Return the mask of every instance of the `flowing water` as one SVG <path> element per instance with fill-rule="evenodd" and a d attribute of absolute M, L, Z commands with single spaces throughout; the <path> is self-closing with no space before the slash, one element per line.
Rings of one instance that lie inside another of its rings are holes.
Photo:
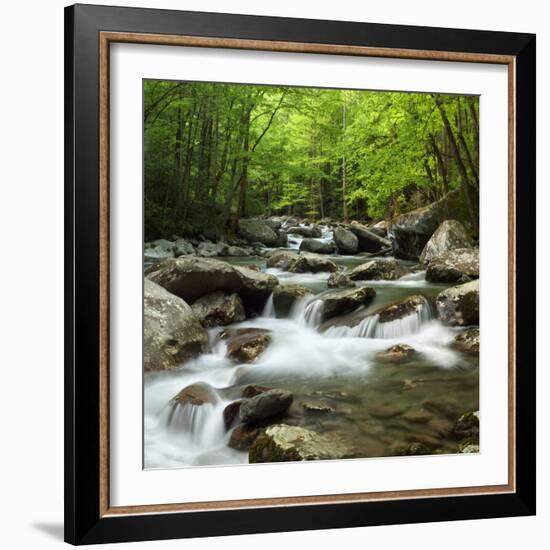
<path fill-rule="evenodd" d="M 380 306 L 417 293 L 432 299 L 445 286 L 426 283 L 423 272 L 412 273 L 396 281 L 368 281 L 377 293 L 372 305 L 352 314 L 362 319 L 352 327 L 321 322 L 323 304 L 316 296 L 327 291 L 328 273 L 310 274 L 295 274 L 267 268 L 284 283 L 295 283 L 309 287 L 316 295 L 295 303 L 287 319 L 276 319 L 272 298 L 268 300 L 260 317 L 235 324 L 230 328 L 252 328 L 269 329 L 272 341 L 266 351 L 252 364 L 237 364 L 225 357 L 226 345 L 218 336 L 221 328 L 209 329 L 211 351 L 188 363 L 178 371 L 147 374 L 144 379 L 144 452 L 146 468 L 165 468 L 195 465 L 247 463 L 247 454 L 228 447 L 230 432 L 225 429 L 222 410 L 239 396 L 247 384 L 260 384 L 290 390 L 293 394 L 296 407 L 305 403 L 327 408 L 331 413 L 303 415 L 303 426 L 322 432 L 338 431 L 348 434 L 365 457 L 390 455 L 394 444 L 416 441 L 436 442 L 440 452 L 456 452 L 457 444 L 447 438 L 450 420 L 444 411 L 450 409 L 460 413 L 478 409 L 478 359 L 449 349 L 449 344 L 457 334 L 457 329 L 445 327 L 437 320 L 428 300 L 417 312 L 395 321 L 379 323 L 377 315 L 370 315 Z M 197 382 L 208 384 L 214 391 L 213 403 L 172 407 L 169 402 L 182 388 Z M 397 364 L 382 363 L 375 355 L 396 344 L 408 344 L 418 352 L 413 361 Z M 418 411 L 426 399 L 444 402 L 421 423 L 409 419 L 402 411 Z M 365 257 L 333 256 L 332 260 L 349 268 L 364 262 Z M 265 269 L 265 262 L 260 258 L 226 259 L 240 265 L 254 263 Z"/>

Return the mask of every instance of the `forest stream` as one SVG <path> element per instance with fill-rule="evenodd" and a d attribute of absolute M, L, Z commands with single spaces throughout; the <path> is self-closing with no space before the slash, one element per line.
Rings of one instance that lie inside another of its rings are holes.
<path fill-rule="evenodd" d="M 278 278 L 280 284 L 298 284 L 313 292 L 295 301 L 286 315 L 277 317 L 271 296 L 259 314 L 233 324 L 208 328 L 208 350 L 187 362 L 183 368 L 144 373 L 144 468 L 161 468 L 248 463 L 249 455 L 245 445 L 231 443 L 235 421 L 227 418 L 226 407 L 240 399 L 246 387 L 269 387 L 291 392 L 293 400 L 288 423 L 323 434 L 333 435 L 351 444 L 357 457 L 381 457 L 402 454 L 459 453 L 457 439 L 452 433 L 457 418 L 462 414 L 479 409 L 478 374 L 478 355 L 459 352 L 449 346 L 464 327 L 445 326 L 438 317 L 433 304 L 434 297 L 453 284 L 428 282 L 417 262 L 401 262 L 411 271 L 396 280 L 357 281 L 356 288 L 371 287 L 377 292 L 372 302 L 348 314 L 360 318 L 361 322 L 344 324 L 324 320 L 320 314 L 323 302 L 319 298 L 342 289 L 326 287 L 330 272 L 296 273 L 266 265 L 265 256 L 221 257 L 231 265 L 252 266 Z M 239 362 L 227 356 L 227 342 L 222 333 L 256 328 L 270 336 L 269 346 L 252 362 Z M 373 313 L 388 305 L 413 295 L 426 298 L 414 312 L 382 324 Z M 208 402 L 199 404 L 188 403 L 174 405 L 173 399 L 181 390 L 194 384 L 205 385 L 210 396 Z M 346 272 L 377 256 L 331 254 L 324 256 Z M 379 354 L 397 345 L 408 345 L 415 351 L 409 360 L 397 363 L 383 360 Z M 302 240 L 299 235 L 290 235 L 287 246 L 290 251 L 298 249 Z M 320 241 L 333 241 L 331 227 L 323 226 Z M 409 451 L 412 443 L 418 452 Z"/>

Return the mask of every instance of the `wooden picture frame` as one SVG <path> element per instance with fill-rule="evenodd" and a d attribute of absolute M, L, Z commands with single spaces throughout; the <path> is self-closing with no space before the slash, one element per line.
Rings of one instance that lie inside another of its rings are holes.
<path fill-rule="evenodd" d="M 65 10 L 65 409 L 65 541 L 80 544 L 314 529 L 529 515 L 535 514 L 535 181 L 535 35 L 525 34 L 325 21 L 84 5 L 75 5 Z M 109 488 L 109 46 L 115 42 L 362 56 L 505 64 L 509 75 L 509 180 L 507 188 L 509 213 L 509 439 L 509 483 L 497 486 L 261 499 L 250 501 L 206 502 L 125 507 L 110 507 Z"/>

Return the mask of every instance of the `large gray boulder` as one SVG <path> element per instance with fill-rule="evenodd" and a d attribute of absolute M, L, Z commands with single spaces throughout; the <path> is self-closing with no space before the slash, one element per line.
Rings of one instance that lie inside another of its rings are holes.
<path fill-rule="evenodd" d="M 358 238 L 358 250 L 361 252 L 371 252 L 369 253 L 377 252 L 383 249 L 389 248 L 391 244 L 389 240 L 380 236 L 367 228 L 367 227 L 356 222 L 352 222 L 347 228 Z"/>
<path fill-rule="evenodd" d="M 317 238 L 321 237 L 321 231 L 319 227 L 315 226 L 295 226 L 287 229 L 286 232 L 290 234 L 302 236 L 305 238 Z"/>
<path fill-rule="evenodd" d="M 462 326 L 475 325 L 479 324 L 479 279 L 446 289 L 436 296 L 436 307 L 440 318 L 444 324 L 452 326 Z"/>
<path fill-rule="evenodd" d="M 426 280 L 430 282 L 453 283 L 466 281 L 479 278 L 479 248 L 462 248 L 460 249 L 450 250 L 432 258 L 428 263 L 426 273 Z"/>
<path fill-rule="evenodd" d="M 385 220 L 381 220 L 369 228 L 371 232 L 372 232 L 383 238 L 387 238 L 388 232 L 388 227 L 389 229 L 390 224 L 389 222 Z"/>
<path fill-rule="evenodd" d="M 173 244 L 173 248 L 174 254 L 177 257 L 184 255 L 190 255 L 195 254 L 195 249 L 193 246 L 188 240 L 181 238 L 176 240 Z"/>
<path fill-rule="evenodd" d="M 147 372 L 173 369 L 198 355 L 206 348 L 208 340 L 207 333 L 194 313 L 191 307 L 180 298 L 170 293 L 160 286 L 145 278 L 144 285 L 144 318 L 143 341 L 144 370 Z"/>
<path fill-rule="evenodd" d="M 239 236 L 251 243 L 255 242 L 259 242 L 267 246 L 273 246 L 277 241 L 277 233 L 266 224 L 263 220 L 255 219 L 240 219 L 237 224 L 237 232 Z"/>
<path fill-rule="evenodd" d="M 288 270 L 298 257 L 298 253 L 294 251 L 286 250 L 278 250 L 270 253 L 269 254 L 266 261 L 267 267 L 276 268 L 284 270 Z"/>
<path fill-rule="evenodd" d="M 341 227 L 334 228 L 333 234 L 335 243 L 339 250 L 340 254 L 347 255 L 352 255 L 357 253 L 359 249 L 359 243 L 358 239 L 356 235 L 350 231 Z"/>
<path fill-rule="evenodd" d="M 402 214 L 392 221 L 388 231 L 388 236 L 392 246 L 393 254 L 396 258 L 414 260 L 418 260 L 425 246 L 442 221 L 448 217 L 449 205 L 458 195 L 458 189 L 449 193 L 444 197 L 438 201 L 424 207 Z"/>
<path fill-rule="evenodd" d="M 219 242 L 215 243 L 208 241 L 204 241 L 199 244 L 196 250 L 196 254 L 202 257 L 206 257 L 227 256 L 228 254 L 229 247 L 227 244 Z"/>
<path fill-rule="evenodd" d="M 321 433 L 300 427 L 278 424 L 267 428 L 253 443 L 249 451 L 249 463 L 296 461 L 351 458 L 358 455 L 352 442 L 342 434 L 334 432 Z"/>
<path fill-rule="evenodd" d="M 331 273 L 327 280 L 327 288 L 347 288 L 354 287 L 355 283 L 349 278 L 350 277 L 341 271 Z"/>
<path fill-rule="evenodd" d="M 204 327 L 208 327 L 221 326 L 242 321 L 246 318 L 244 306 L 241 299 L 238 294 L 221 291 L 217 291 L 206 295 L 198 299 L 191 306 L 193 311 Z"/>
<path fill-rule="evenodd" d="M 191 303 L 205 295 L 217 291 L 235 292 L 239 294 L 248 308 L 256 309 L 263 306 L 278 282 L 276 277 L 244 267 L 232 266 L 225 262 L 209 258 L 201 258 L 189 256 L 185 256 L 167 260 L 150 268 L 146 273 L 146 277 L 187 302 Z"/>
<path fill-rule="evenodd" d="M 292 403 L 293 399 L 292 393 L 284 390 L 273 389 L 259 394 L 247 400 L 242 403 L 239 412 L 239 416 L 242 422 L 246 424 L 252 424 L 260 422 L 278 415 L 286 411 Z"/>
<path fill-rule="evenodd" d="M 452 348 L 458 351 L 475 355 L 479 353 L 479 328 L 469 328 L 464 331 L 460 333 L 456 336 L 451 344 Z"/>
<path fill-rule="evenodd" d="M 471 248 L 473 245 L 471 238 L 469 237 L 465 228 L 458 220 L 444 220 L 440 225 L 425 246 L 418 261 L 422 264 L 428 263 L 431 259 L 451 250 L 466 248 Z"/>
<path fill-rule="evenodd" d="M 350 272 L 349 275 L 350 279 L 355 281 L 360 280 L 396 280 L 409 273 L 409 270 L 400 262 L 394 259 L 374 259 L 359 265 Z"/>
<path fill-rule="evenodd" d="M 336 316 L 351 312 L 361 306 L 365 306 L 371 303 L 376 294 L 373 288 L 367 287 L 355 288 L 330 292 L 323 295 L 318 299 L 323 302 L 322 321 Z"/>
<path fill-rule="evenodd" d="M 313 273 L 326 272 L 334 272 L 338 270 L 337 265 L 333 262 L 325 257 L 316 254 L 308 253 L 301 253 L 291 264 L 288 269 L 289 272 L 296 273 L 302 273 L 309 272 Z"/>
<path fill-rule="evenodd" d="M 273 292 L 273 303 L 277 319 L 278 318 L 287 318 L 297 300 L 303 299 L 312 295 L 311 289 L 295 284 L 286 284 L 284 285 L 280 285 L 275 288 Z"/>
<path fill-rule="evenodd" d="M 323 254 L 333 254 L 336 248 L 335 243 L 331 241 L 329 242 L 311 238 L 305 238 L 300 244 L 299 250 L 301 251 L 307 252 Z"/>

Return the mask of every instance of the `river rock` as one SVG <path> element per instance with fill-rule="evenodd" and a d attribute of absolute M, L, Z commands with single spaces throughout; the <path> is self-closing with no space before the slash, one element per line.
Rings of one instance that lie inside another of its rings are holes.
<path fill-rule="evenodd" d="M 349 278 L 349 276 L 342 272 L 338 271 L 339 272 L 332 272 L 328 278 L 327 283 L 328 288 L 345 288 L 354 287 L 355 283 Z"/>
<path fill-rule="evenodd" d="M 468 412 L 460 416 L 456 422 L 455 426 L 453 431 L 456 437 L 461 439 L 466 438 L 477 438 L 479 435 L 479 410 L 474 412 Z"/>
<path fill-rule="evenodd" d="M 227 337 L 227 349 L 226 356 L 240 363 L 248 363 L 252 362 L 267 349 L 271 341 L 269 334 L 265 330 L 261 329 L 250 328 L 248 329 L 241 329 L 231 332 L 228 337 L 225 333 L 222 337 Z"/>
<path fill-rule="evenodd" d="M 437 256 L 431 258 L 427 265 L 426 276 L 426 280 L 430 282 L 453 283 L 466 281 L 479 278 L 479 248 L 462 248 L 447 251 Z"/>
<path fill-rule="evenodd" d="M 273 246 L 276 247 L 283 248 L 287 247 L 288 243 L 288 235 L 286 232 L 282 231 L 278 234 L 277 240 L 274 244 Z"/>
<path fill-rule="evenodd" d="M 301 253 L 292 263 L 287 271 L 294 273 L 302 273 L 309 272 L 313 273 L 324 272 L 334 272 L 338 270 L 338 268 L 336 264 L 330 260 L 320 255 L 308 253 Z"/>
<path fill-rule="evenodd" d="M 365 306 L 371 303 L 376 294 L 375 290 L 370 287 L 362 287 L 337 291 L 324 294 L 319 298 L 323 303 L 322 321 L 324 320 L 353 311 L 361 306 Z"/>
<path fill-rule="evenodd" d="M 312 295 L 311 289 L 295 284 L 286 284 L 284 285 L 280 285 L 275 288 L 273 292 L 273 303 L 277 319 L 278 318 L 288 318 L 289 315 L 296 301 Z"/>
<path fill-rule="evenodd" d="M 288 270 L 298 257 L 298 253 L 294 251 L 284 250 L 278 250 L 273 252 L 269 253 L 266 263 L 267 267 L 276 268 L 284 270 Z"/>
<path fill-rule="evenodd" d="M 250 398 L 270 390 L 274 388 L 257 384 L 250 384 L 245 386 L 240 395 L 245 398 Z"/>
<path fill-rule="evenodd" d="M 229 246 L 227 250 L 227 254 L 225 255 L 232 257 L 243 257 L 250 256 L 250 252 L 245 249 L 241 247 L 237 246 Z"/>
<path fill-rule="evenodd" d="M 221 291 L 216 292 L 203 296 L 193 303 L 191 307 L 204 327 L 210 327 L 226 325 L 242 321 L 246 318 L 244 306 L 239 295 L 232 293 L 228 293 Z"/>
<path fill-rule="evenodd" d="M 358 238 L 358 250 L 361 252 L 377 252 L 385 248 L 389 248 L 391 245 L 390 241 L 382 237 L 370 230 L 365 226 L 356 222 L 352 222 L 347 228 Z"/>
<path fill-rule="evenodd" d="M 239 400 L 230 403 L 224 408 L 223 415 L 224 423 L 226 430 L 230 429 L 239 415 L 240 407 L 244 400 Z"/>
<path fill-rule="evenodd" d="M 321 254 L 334 254 L 336 246 L 333 241 L 328 242 L 312 238 L 305 238 L 300 244 L 299 248 L 300 252 L 309 252 Z"/>
<path fill-rule="evenodd" d="M 341 227 L 334 228 L 333 234 L 335 243 L 340 253 L 344 255 L 352 255 L 357 253 L 359 249 L 359 243 L 358 239 L 356 235 L 350 231 Z"/>
<path fill-rule="evenodd" d="M 210 258 L 201 258 L 190 256 L 183 256 L 175 259 L 169 259 L 161 263 L 156 264 L 146 271 L 146 277 L 182 299 L 190 303 L 207 294 L 217 291 L 235 292 L 239 294 L 247 307 L 254 309 L 261 308 L 279 281 L 274 276 L 259 272 L 243 267 L 232 266 L 228 263 Z"/>
<path fill-rule="evenodd" d="M 264 219 L 263 221 L 265 225 L 266 225 L 275 232 L 278 233 L 281 228 L 283 223 L 281 219 L 276 217 L 270 217 L 272 218 Z"/>
<path fill-rule="evenodd" d="M 388 363 L 400 363 L 412 360 L 416 354 L 416 350 L 412 347 L 406 344 L 397 344 L 393 346 L 382 352 L 377 353 L 376 356 L 377 360 Z"/>
<path fill-rule="evenodd" d="M 383 238 L 387 238 L 388 230 L 389 226 L 389 222 L 385 220 L 381 220 L 369 228 L 371 232 L 372 232 Z"/>
<path fill-rule="evenodd" d="M 227 244 L 221 242 L 215 243 L 208 241 L 202 241 L 198 246 L 196 250 L 196 254 L 202 257 L 206 257 L 227 256 L 229 248 Z"/>
<path fill-rule="evenodd" d="M 185 239 L 180 238 L 175 240 L 173 244 L 173 248 L 174 254 L 177 257 L 185 255 L 191 255 L 196 253 L 194 247 L 189 241 Z"/>
<path fill-rule="evenodd" d="M 452 326 L 460 326 L 475 325 L 479 324 L 479 279 L 443 290 L 436 298 L 436 306 L 438 314 L 444 324 Z"/>
<path fill-rule="evenodd" d="M 144 279 L 144 304 L 143 347 L 144 367 L 145 371 L 171 370 L 190 359 L 194 358 L 206 348 L 208 340 L 207 334 L 190 306 L 181 299 L 151 281 Z"/>
<path fill-rule="evenodd" d="M 356 451 L 353 446 L 341 433 L 320 433 L 300 427 L 279 424 L 267 428 L 254 442 L 249 451 L 249 463 L 297 461 L 350 458 L 356 456 Z"/>
<path fill-rule="evenodd" d="M 407 274 L 409 271 L 402 263 L 394 259 L 373 259 L 354 268 L 349 274 L 350 279 L 355 280 L 396 280 Z"/>
<path fill-rule="evenodd" d="M 379 321 L 381 323 L 389 322 L 400 319 L 412 314 L 418 314 L 423 307 L 428 307 L 427 299 L 421 295 L 412 295 L 383 307 L 374 312 L 373 315 L 378 315 Z"/>
<path fill-rule="evenodd" d="M 159 239 L 157 240 L 146 244 L 144 248 L 144 259 L 148 261 L 158 261 L 163 260 L 174 257 L 174 243 L 168 240 L 164 239 Z"/>
<path fill-rule="evenodd" d="M 239 415 L 242 422 L 246 424 L 254 424 L 278 415 L 286 411 L 292 403 L 293 399 L 293 394 L 285 390 L 274 389 L 261 393 L 256 396 L 249 399 L 242 403 L 240 408 Z"/>
<path fill-rule="evenodd" d="M 456 350 L 466 353 L 475 354 L 479 354 L 479 328 L 470 328 L 461 333 L 456 336 L 451 344 L 451 347 Z"/>
<path fill-rule="evenodd" d="M 392 246 L 393 255 L 397 258 L 413 260 L 417 260 L 425 246 L 442 221 L 446 219 L 449 206 L 458 197 L 458 190 L 454 190 L 438 201 L 426 206 L 401 215 L 394 219 L 389 228 L 388 232 L 388 236 Z"/>
<path fill-rule="evenodd" d="M 182 406 L 187 405 L 193 405 L 198 406 L 206 404 L 213 404 L 218 401 L 218 397 L 212 387 L 205 383 L 199 382 L 188 386 L 183 389 L 172 399 L 171 403 Z"/>
<path fill-rule="evenodd" d="M 268 246 L 273 246 L 277 241 L 277 233 L 266 224 L 265 221 L 257 219 L 240 219 L 237 224 L 237 234 L 250 243 L 258 242 Z"/>
<path fill-rule="evenodd" d="M 432 453 L 433 449 L 424 443 L 416 441 L 408 443 L 399 443 L 392 446 L 391 453 L 396 456 L 409 456 L 428 455 Z"/>
<path fill-rule="evenodd" d="M 445 220 L 439 226 L 425 246 L 419 258 L 419 263 L 424 264 L 430 261 L 431 259 L 451 250 L 466 248 L 471 248 L 473 245 L 471 238 L 469 237 L 465 228 L 458 220 Z"/>
<path fill-rule="evenodd" d="M 228 446 L 237 450 L 247 451 L 263 431 L 263 429 L 258 427 L 242 424 L 240 424 L 235 427 L 231 433 Z"/>
<path fill-rule="evenodd" d="M 305 238 L 312 238 L 321 237 L 321 233 L 319 229 L 313 226 L 309 227 L 301 226 L 295 226 L 287 229 L 286 232 L 289 234 L 301 236 Z"/>

